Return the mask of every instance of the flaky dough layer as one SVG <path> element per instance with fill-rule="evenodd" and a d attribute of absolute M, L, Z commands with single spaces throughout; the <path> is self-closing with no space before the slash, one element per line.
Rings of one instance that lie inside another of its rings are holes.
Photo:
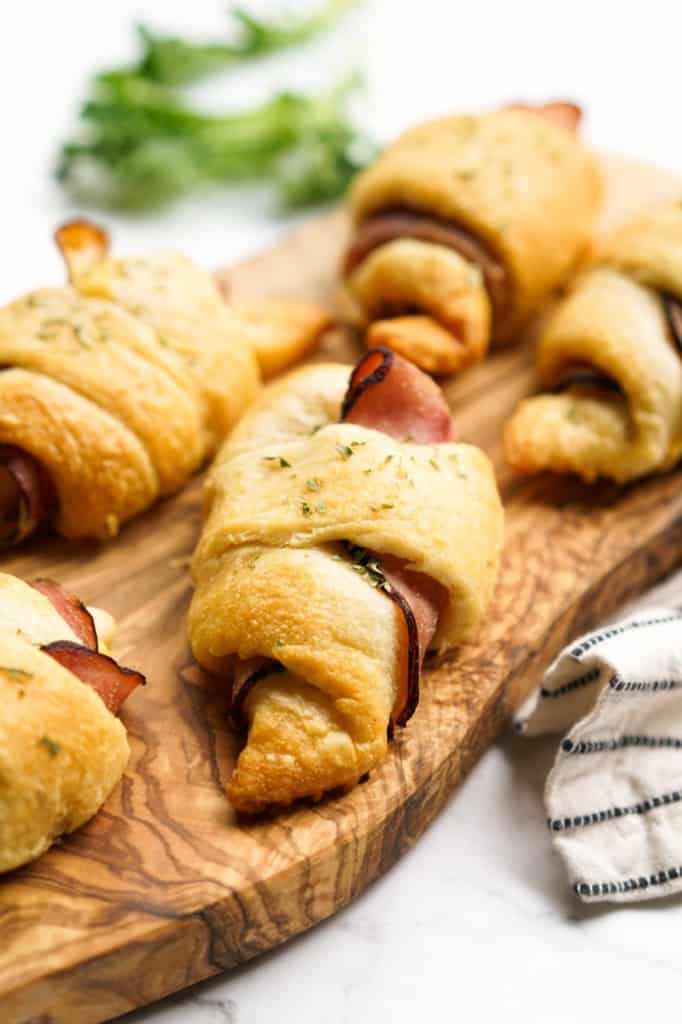
<path fill-rule="evenodd" d="M 115 535 L 123 522 L 147 508 L 156 498 L 175 492 L 213 451 L 259 387 L 259 374 L 253 348 L 241 321 L 227 306 L 211 276 L 177 254 L 117 260 L 107 254 L 105 235 L 86 225 L 70 225 L 58 234 L 70 270 L 71 286 L 37 290 L 0 309 L 0 363 L 9 368 L 0 374 L 0 443 L 18 447 L 45 467 L 56 493 L 56 529 L 65 536 L 106 538 Z"/>
<path fill-rule="evenodd" d="M 269 675 L 251 689 L 244 705 L 250 735 L 228 790 L 235 806 L 248 811 L 353 784 L 385 755 L 388 722 L 396 697 L 404 639 L 395 605 L 360 572 L 342 542 L 352 542 L 378 555 L 391 553 L 442 584 L 448 595 L 434 643 L 443 650 L 471 637 L 491 596 L 501 544 L 502 512 L 490 463 L 479 450 L 464 444 L 417 445 L 397 442 L 381 432 L 338 421 L 350 368 L 330 364 L 305 368 L 270 386 L 259 398 L 218 454 L 206 486 L 206 523 L 191 566 L 196 585 L 189 618 L 190 639 L 196 659 L 210 671 L 224 672 L 231 656 L 272 658 L 287 671 Z"/>
<path fill-rule="evenodd" d="M 495 311 L 491 330 L 494 342 L 510 341 L 527 318 L 575 268 L 589 241 L 603 190 L 597 159 L 568 131 L 528 110 L 508 109 L 475 116 L 448 117 L 421 124 L 402 135 L 357 179 L 350 196 L 350 213 L 355 227 L 384 210 L 403 209 L 428 214 L 467 230 L 500 261 L 507 276 L 507 297 L 503 307 Z M 420 274 L 421 258 L 415 249 L 412 261 L 395 262 L 393 276 L 373 277 L 373 287 L 369 289 L 361 263 L 348 277 L 345 285 L 357 313 L 368 323 L 377 317 L 386 299 L 382 322 L 390 327 L 392 294 L 408 292 L 407 282 Z M 442 280 L 434 290 L 432 302 L 420 295 L 420 311 L 444 326 L 443 305 L 447 290 Z M 473 274 L 467 283 L 468 297 L 461 290 L 461 276 L 453 271 L 452 282 L 460 303 L 481 304 L 484 282 Z M 431 244 L 436 262 L 448 249 Z M 417 353 L 419 324 L 411 325 Z"/>
<path fill-rule="evenodd" d="M 505 429 L 505 449 L 509 463 L 528 474 L 545 470 L 577 473 L 589 482 L 601 475 L 622 483 L 650 473 L 664 471 L 674 465 L 682 453 L 682 362 L 664 306 L 666 296 L 682 301 L 682 206 L 680 202 L 658 206 L 612 236 L 598 255 L 595 266 L 578 280 L 570 296 L 560 304 L 539 341 L 537 356 L 538 375 L 545 388 L 556 384 L 566 366 L 587 364 L 617 383 L 619 391 L 571 388 L 560 394 L 544 394 L 524 400 Z"/>
<path fill-rule="evenodd" d="M 59 640 L 78 640 L 45 596 L 14 577 L 0 573 L 0 872 L 8 871 L 40 856 L 58 836 L 78 828 L 96 813 L 120 779 L 130 755 L 124 727 L 92 689 L 35 646 Z"/>

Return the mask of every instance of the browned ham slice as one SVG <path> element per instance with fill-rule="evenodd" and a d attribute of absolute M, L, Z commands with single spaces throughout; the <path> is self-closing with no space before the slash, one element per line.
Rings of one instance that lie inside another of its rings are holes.
<path fill-rule="evenodd" d="M 679 351 L 682 352 L 682 303 L 674 297 L 669 295 L 664 295 L 663 299 L 666 316 L 673 339 Z"/>
<path fill-rule="evenodd" d="M 98 651 L 98 641 L 94 621 L 91 614 L 83 603 L 76 596 L 68 594 L 59 583 L 50 579 L 43 578 L 34 580 L 30 585 L 49 599 L 55 609 L 69 626 L 82 645 L 94 651 Z"/>
<path fill-rule="evenodd" d="M 387 348 L 369 349 L 352 372 L 342 407 L 341 420 L 380 431 L 401 441 L 410 440 L 415 443 L 433 444 L 454 440 L 455 434 L 450 412 L 441 390 L 432 379 L 407 360 Z M 435 633 L 439 615 L 447 596 L 444 588 L 431 578 L 407 568 L 403 560 L 389 555 L 376 556 L 367 552 L 363 555 L 378 565 L 385 581 L 384 592 L 399 608 L 404 626 L 404 668 L 398 693 L 391 717 L 392 724 L 405 725 L 418 705 L 421 664 Z M 238 721 L 245 696 L 257 682 L 273 672 L 282 671 L 282 666 L 270 659 L 258 657 L 245 660 L 235 659 L 231 709 Z"/>
<path fill-rule="evenodd" d="M 563 367 L 557 381 L 550 390 L 554 393 L 559 393 L 573 387 L 614 391 L 622 394 L 620 383 L 593 364 L 576 362 Z"/>
<path fill-rule="evenodd" d="M 498 316 L 503 312 L 507 297 L 509 284 L 504 266 L 499 259 L 478 237 L 462 226 L 426 212 L 407 207 L 397 206 L 377 211 L 358 226 L 344 257 L 344 273 L 347 277 L 375 248 L 401 238 L 411 238 L 450 248 L 480 269 L 494 311 Z M 566 101 L 558 101 L 536 106 L 519 103 L 510 105 L 509 109 L 524 110 L 535 113 L 573 134 L 577 134 L 582 115 L 581 107 Z"/>
<path fill-rule="evenodd" d="M 539 105 L 529 105 L 521 103 L 510 105 L 509 109 L 515 109 L 524 110 L 535 113 L 573 134 L 577 134 L 582 117 L 582 109 L 577 105 L 568 101 L 557 101 Z"/>
<path fill-rule="evenodd" d="M 505 304 L 507 291 L 507 279 L 504 267 L 485 245 L 467 230 L 436 216 L 407 208 L 398 207 L 380 211 L 360 224 L 351 243 L 346 252 L 344 263 L 344 272 L 347 276 L 376 248 L 396 239 L 411 238 L 450 248 L 479 268 L 483 276 L 488 294 L 494 309 L 499 312 Z"/>
<path fill-rule="evenodd" d="M 113 714 L 117 714 L 125 700 L 138 685 L 144 685 L 145 679 L 141 673 L 122 667 L 112 658 L 89 648 L 69 641 L 58 641 L 42 646 L 42 650 L 98 693 L 105 705 Z"/>
<path fill-rule="evenodd" d="M 18 544 L 30 536 L 49 515 L 55 501 L 54 490 L 45 470 L 31 455 L 12 445 L 0 444 L 0 547 Z"/>
<path fill-rule="evenodd" d="M 431 444 L 454 440 L 455 434 L 449 408 L 441 390 L 434 380 L 405 358 L 386 348 L 373 348 L 365 354 L 353 371 L 342 407 L 341 420 L 381 431 L 398 440 L 418 443 Z"/>
<path fill-rule="evenodd" d="M 381 431 L 401 441 L 408 439 L 418 444 L 434 444 L 455 440 L 455 432 L 449 408 L 441 390 L 431 378 L 403 357 L 387 349 L 370 349 L 354 368 L 342 408 L 342 420 Z M 388 585 L 387 593 L 399 607 L 405 622 L 406 637 L 403 682 L 393 710 L 392 721 L 399 725 L 405 724 L 417 707 L 419 696 L 419 679 L 423 658 L 434 636 L 440 611 L 446 599 L 445 589 L 431 578 L 407 569 L 403 561 L 391 555 L 375 556 Z"/>
<path fill-rule="evenodd" d="M 255 684 L 266 676 L 275 673 L 283 671 L 283 666 L 271 659 L 263 657 L 255 657 L 248 659 L 242 659 L 235 657 L 231 698 L 231 710 L 233 716 L 238 723 L 242 713 L 243 703 L 248 693 Z"/>
<path fill-rule="evenodd" d="M 44 578 L 33 581 L 30 585 L 49 599 L 55 609 L 79 639 L 80 643 L 64 640 L 44 645 L 41 649 L 95 690 L 112 713 L 117 715 L 124 701 L 137 686 L 145 683 L 145 677 L 138 672 L 119 666 L 114 659 L 98 651 L 98 639 L 93 617 L 84 604 L 76 597 L 69 594 L 54 580 Z"/>

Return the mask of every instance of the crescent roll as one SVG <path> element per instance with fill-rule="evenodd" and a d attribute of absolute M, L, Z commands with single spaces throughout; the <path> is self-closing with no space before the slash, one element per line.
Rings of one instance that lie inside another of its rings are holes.
<path fill-rule="evenodd" d="M 507 343 L 544 301 L 572 273 L 590 238 L 603 191 L 598 161 L 575 138 L 581 111 L 572 105 L 560 103 L 539 108 L 515 107 L 479 115 L 450 117 L 424 123 L 406 132 L 357 178 L 348 201 L 353 233 L 342 267 L 344 303 L 351 319 L 367 329 L 368 344 L 387 345 L 431 373 L 453 373 L 483 358 L 490 343 Z"/>
<path fill-rule="evenodd" d="M 255 356 L 236 315 L 228 309 L 212 277 L 178 254 L 117 260 L 108 255 L 106 234 L 90 225 L 74 223 L 61 228 L 56 237 L 69 267 L 70 286 L 37 290 L 0 309 L 0 539 L 10 543 L 22 540 L 42 521 L 51 518 L 57 531 L 68 538 L 114 536 L 123 522 L 146 509 L 155 499 L 175 492 L 213 451 L 258 388 L 259 376 Z"/>
<path fill-rule="evenodd" d="M 114 621 L 104 612 L 87 608 L 52 581 L 42 580 L 30 585 L 10 575 L 0 573 L 0 872 L 8 871 L 40 856 L 58 836 L 80 827 L 96 813 L 121 778 L 130 754 L 125 729 L 116 714 L 124 700 L 143 679 L 138 673 L 120 667 L 106 652 Z"/>
<path fill-rule="evenodd" d="M 663 472 L 675 464 L 682 453 L 682 200 L 657 206 L 614 234 L 605 244 L 592 268 L 583 274 L 550 319 L 540 339 L 537 352 L 537 370 L 544 393 L 523 401 L 505 428 L 505 450 L 509 463 L 524 473 L 536 473 L 543 470 L 579 474 L 586 482 L 605 476 L 621 484 L 647 474 Z"/>
<path fill-rule="evenodd" d="M 228 787 L 229 800 L 241 811 L 251 813 L 354 784 L 384 758 L 393 725 L 404 725 L 418 704 L 420 663 L 429 646 L 444 652 L 473 636 L 488 603 L 497 573 L 503 515 L 491 465 L 479 448 L 455 442 L 449 410 L 437 385 L 407 361 L 383 348 L 370 351 L 350 376 L 347 366 L 328 364 L 307 367 L 270 386 L 255 403 L 218 454 L 206 485 L 206 523 L 191 565 L 196 588 L 189 614 L 189 635 L 195 658 L 208 670 L 221 675 L 234 668 L 233 712 L 248 728 L 248 736 Z"/>

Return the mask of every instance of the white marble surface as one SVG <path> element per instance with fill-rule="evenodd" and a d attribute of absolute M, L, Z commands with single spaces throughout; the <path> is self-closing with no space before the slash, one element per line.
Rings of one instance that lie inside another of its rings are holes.
<path fill-rule="evenodd" d="M 584 909 L 568 892 L 545 828 L 540 794 L 554 744 L 508 738 L 489 751 L 416 848 L 349 908 L 282 948 L 242 968 L 125 1018 L 127 1024 L 263 1024 L 272 1020 L 305 1024 L 356 1024 L 388 1018 L 392 1022 L 502 1019 L 513 1022 L 595 1020 L 638 1021 L 655 1012 L 678 1018 L 682 972 L 682 901 L 651 903 L 629 909 Z M 681 10 L 669 0 L 652 0 L 644 5 L 576 0 L 570 5 L 504 0 L 368 0 L 333 38 L 201 90 L 209 102 L 238 104 L 266 93 L 274 82 L 313 86 L 359 60 L 368 66 L 368 95 L 357 104 L 364 123 L 384 139 L 418 117 L 518 98 L 575 97 L 589 108 L 588 137 L 599 146 L 682 172 L 679 120 Z M 54 225 L 75 211 L 51 182 L 49 170 L 56 143 L 65 134 L 88 71 L 130 55 L 130 19 L 143 17 L 162 26 L 211 30 L 222 25 L 222 0 L 122 0 L 94 3 L 90 0 L 4 0 L 0 41 L 0 190 L 2 218 L 0 301 L 39 281 L 57 280 L 61 271 L 48 237 Z M 266 245 L 288 228 L 288 221 L 274 217 L 262 190 L 240 190 L 188 201 L 162 217 L 113 220 L 115 235 L 125 247 L 173 243 L 208 264 L 229 262 Z"/>

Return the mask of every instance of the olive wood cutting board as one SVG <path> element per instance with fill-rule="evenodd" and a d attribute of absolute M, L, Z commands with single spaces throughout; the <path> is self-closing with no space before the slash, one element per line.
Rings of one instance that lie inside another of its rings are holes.
<path fill-rule="evenodd" d="M 347 903 L 414 843 L 559 649 L 682 562 L 682 470 L 626 488 L 542 477 L 528 480 L 513 475 L 502 462 L 501 427 L 521 396 L 534 389 L 531 335 L 522 346 L 504 350 L 445 386 L 460 437 L 483 446 L 495 462 L 507 511 L 506 538 L 498 587 L 477 642 L 427 666 L 419 709 L 405 730 L 399 731 L 383 766 L 349 794 L 255 821 L 239 820 L 223 795 L 240 743 L 227 724 L 225 685 L 204 675 L 193 662 L 184 630 L 191 589 L 186 563 L 199 534 L 201 478 L 124 529 L 117 541 L 101 544 L 44 539 L 3 560 L 3 569 L 25 577 L 52 575 L 87 601 L 108 608 L 121 623 L 113 651 L 121 661 L 145 672 L 149 686 L 136 692 L 123 711 L 133 753 L 122 782 L 96 818 L 32 865 L 0 879 L 0 1020 L 5 1024 L 91 1024 L 125 1012 L 240 963 L 310 927 Z M 318 219 L 271 251 L 224 274 L 236 296 L 291 296 L 332 301 L 334 272 L 345 228 L 340 213 Z M 608 199 L 602 229 L 656 199 L 682 193 L 681 181 L 650 168 L 608 159 Z M 315 358 L 354 361 L 361 348 L 338 328 L 328 334 Z"/>

